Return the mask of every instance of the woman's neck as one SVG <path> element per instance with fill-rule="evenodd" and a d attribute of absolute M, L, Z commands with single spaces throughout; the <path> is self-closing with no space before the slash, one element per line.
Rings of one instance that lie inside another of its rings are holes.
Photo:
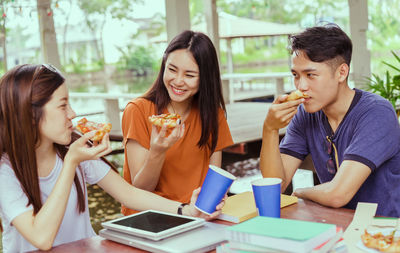
<path fill-rule="evenodd" d="M 192 100 L 188 101 L 187 101 L 176 103 L 178 102 L 170 101 L 170 102 L 167 108 L 170 113 L 175 113 L 180 115 L 183 121 L 189 116 L 191 110 L 192 104 Z"/>
<path fill-rule="evenodd" d="M 36 149 L 36 160 L 39 177 L 44 177 L 48 176 L 54 167 L 55 165 L 56 159 L 56 155 L 57 153 L 53 143 L 41 143 Z"/>

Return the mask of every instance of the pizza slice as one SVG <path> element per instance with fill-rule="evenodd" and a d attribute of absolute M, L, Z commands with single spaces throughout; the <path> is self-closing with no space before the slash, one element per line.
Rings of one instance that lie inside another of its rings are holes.
<path fill-rule="evenodd" d="M 90 139 L 93 141 L 101 141 L 103 137 L 106 133 L 110 132 L 112 125 L 111 123 L 98 123 L 91 121 L 89 121 L 85 118 L 81 118 L 77 123 L 76 129 L 83 134 L 96 130 L 96 131 L 95 135 Z"/>
<path fill-rule="evenodd" d="M 154 125 L 161 127 L 166 124 L 167 128 L 174 128 L 181 123 L 181 119 L 180 115 L 173 113 L 165 113 L 167 114 L 153 115 L 148 117 L 149 121 Z"/>
<path fill-rule="evenodd" d="M 297 99 L 306 98 L 310 97 L 299 90 L 294 90 L 296 91 L 291 92 L 287 97 L 285 101 L 285 102 L 290 101 L 299 100 Z"/>
<path fill-rule="evenodd" d="M 363 243 L 366 247 L 378 250 L 381 252 L 388 252 L 392 253 L 396 252 L 400 252 L 400 239 L 394 237 L 395 230 L 391 233 L 387 235 L 385 235 L 380 232 L 374 234 L 368 233 L 366 229 L 364 233 L 361 237 L 361 239 Z"/>

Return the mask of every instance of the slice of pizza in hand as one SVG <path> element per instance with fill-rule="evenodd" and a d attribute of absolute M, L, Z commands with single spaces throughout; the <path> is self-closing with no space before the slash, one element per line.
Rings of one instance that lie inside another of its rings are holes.
<path fill-rule="evenodd" d="M 180 115 L 173 113 L 165 113 L 167 114 L 153 115 L 148 117 L 149 121 L 154 125 L 161 127 L 166 124 L 167 128 L 174 128 L 181 123 L 181 119 Z"/>
<path fill-rule="evenodd" d="M 98 123 L 91 121 L 89 121 L 85 118 L 81 118 L 77 123 L 76 129 L 83 134 L 96 130 L 96 131 L 95 135 L 90 139 L 93 141 L 101 141 L 103 137 L 106 133 L 110 132 L 112 125 L 111 123 Z"/>
<path fill-rule="evenodd" d="M 302 98 L 306 98 L 310 97 L 299 90 L 294 90 L 296 91 L 291 92 L 287 97 L 285 101 L 285 102 L 290 101 L 294 101 Z"/>

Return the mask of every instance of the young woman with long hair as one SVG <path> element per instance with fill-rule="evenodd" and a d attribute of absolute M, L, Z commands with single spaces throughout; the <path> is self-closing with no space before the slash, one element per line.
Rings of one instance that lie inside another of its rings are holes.
<path fill-rule="evenodd" d="M 222 149 L 233 144 L 232 139 L 226 119 L 225 106 L 222 93 L 220 73 L 216 51 L 210 39 L 204 33 L 189 31 L 184 31 L 173 39 L 167 47 L 163 56 L 160 70 L 157 78 L 152 86 L 144 96 L 129 102 L 124 111 L 122 122 L 122 129 L 124 137 L 125 151 L 124 176 L 125 180 L 137 187 L 152 192 L 170 199 L 186 203 L 190 201 L 190 192 L 202 185 L 210 163 L 220 167 L 222 158 Z M 147 121 L 149 116 L 164 113 L 178 113 L 183 122 L 172 130 L 167 130 L 166 126 L 158 128 Z M 122 213 L 126 215 L 136 212 L 123 206 Z"/>
<path fill-rule="evenodd" d="M 18 252 L 34 250 L 38 248 L 46 250 L 57 245 L 89 237 L 95 235 L 90 223 L 87 199 L 86 183 L 92 184 L 96 183 L 112 196 L 125 205 L 139 210 L 154 209 L 176 213 L 181 204 L 133 187 L 127 183 L 105 163 L 100 158 L 111 151 L 108 135 L 107 134 L 99 144 L 92 146 L 87 145 L 89 139 L 94 136 L 94 131 L 86 134 L 74 141 L 72 137 L 73 129 L 72 119 L 76 116 L 70 106 L 67 87 L 61 74 L 52 65 L 24 65 L 18 66 L 7 72 L 0 80 L 0 215 L 3 225 L 3 248 L 5 252 Z M 219 215 L 219 210 L 209 216 L 202 215 L 192 204 L 183 208 L 183 214 L 204 217 L 209 219 Z M 199 190 L 193 192 L 192 203 L 196 200 Z M 222 208 L 222 203 L 218 208 Z"/>

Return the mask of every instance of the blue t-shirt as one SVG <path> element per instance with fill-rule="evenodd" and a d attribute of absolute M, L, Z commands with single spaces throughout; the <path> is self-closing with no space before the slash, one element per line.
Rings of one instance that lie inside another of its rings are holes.
<path fill-rule="evenodd" d="M 298 112 L 289 124 L 285 136 L 280 144 L 280 152 L 303 160 L 309 153 L 311 155 L 317 175 L 321 183 L 331 181 L 335 175 L 328 171 L 327 163 L 331 156 L 328 154 L 326 136 L 330 136 L 337 148 L 339 165 L 345 160 L 352 160 L 365 164 L 371 169 L 371 173 L 355 195 L 345 207 L 355 209 L 358 202 L 367 202 L 378 203 L 377 215 L 400 217 L 400 128 L 398 119 L 392 106 L 387 100 L 373 93 L 355 89 L 355 95 L 349 109 L 344 118 L 334 134 L 325 114 L 321 110 L 314 113 L 307 113 L 301 104 Z"/>

